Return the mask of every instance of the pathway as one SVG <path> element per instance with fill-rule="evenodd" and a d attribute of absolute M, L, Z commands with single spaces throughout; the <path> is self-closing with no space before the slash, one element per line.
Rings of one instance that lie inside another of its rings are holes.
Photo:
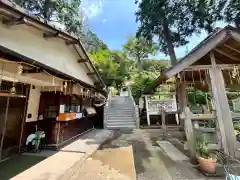
<path fill-rule="evenodd" d="M 89 155 L 93 154 L 99 147 L 106 140 L 111 137 L 112 131 L 104 130 L 93 130 L 86 133 L 73 142 L 57 151 L 54 153 L 45 153 L 44 151 L 38 154 L 32 154 L 32 156 L 37 155 L 49 156 L 49 157 L 21 173 L 10 179 L 15 180 L 69 180 L 72 176 L 81 166 Z"/>
<path fill-rule="evenodd" d="M 106 180 L 104 179 L 113 180 L 162 180 L 207 180 L 207 178 L 201 174 L 195 169 L 191 167 L 188 163 L 178 163 L 172 160 L 166 155 L 164 151 L 155 144 L 155 139 L 159 139 L 160 131 L 153 130 L 152 132 L 148 130 L 127 130 L 123 131 L 114 131 L 114 138 L 103 145 L 99 151 L 93 156 L 89 159 L 86 162 L 72 178 L 71 180 L 76 180 L 81 178 L 81 180 Z M 131 162 L 131 156 L 127 155 L 127 152 L 123 153 L 115 154 L 119 149 L 124 148 L 129 149 L 130 146 L 133 150 L 133 152 L 135 167 L 136 177 L 132 176 L 133 170 L 126 171 L 123 167 L 124 163 Z M 156 133 L 158 136 L 157 138 Z"/>

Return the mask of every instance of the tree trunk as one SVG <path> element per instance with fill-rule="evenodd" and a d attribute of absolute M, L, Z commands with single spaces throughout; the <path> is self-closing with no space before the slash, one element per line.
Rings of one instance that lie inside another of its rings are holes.
<path fill-rule="evenodd" d="M 139 69 L 140 71 L 142 67 L 142 62 L 140 57 L 138 55 L 137 58 L 137 66 Z"/>
<path fill-rule="evenodd" d="M 47 21 L 51 20 L 50 19 L 50 15 L 51 7 L 50 8 L 51 4 L 51 0 L 45 0 L 43 7 L 43 12 L 42 12 L 44 20 Z"/>
<path fill-rule="evenodd" d="M 167 47 L 168 53 L 170 57 L 171 63 L 171 65 L 174 65 L 177 61 L 177 60 L 173 44 L 172 39 L 171 37 L 169 28 L 168 23 L 166 19 L 164 19 L 163 26 L 163 31 L 166 43 L 167 43 Z"/>

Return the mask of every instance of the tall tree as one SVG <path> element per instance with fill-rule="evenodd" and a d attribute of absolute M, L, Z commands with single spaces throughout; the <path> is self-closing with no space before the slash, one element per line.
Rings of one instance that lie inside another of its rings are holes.
<path fill-rule="evenodd" d="M 130 37 L 127 42 L 123 45 L 123 49 L 130 59 L 136 60 L 137 62 L 138 67 L 141 68 L 142 60 L 149 57 L 150 54 L 154 54 L 155 53 L 157 49 L 156 44 L 149 44 L 147 40 L 143 38 L 140 38 Z"/>
<path fill-rule="evenodd" d="M 226 22 L 235 24 L 236 27 L 240 28 L 240 1 L 238 0 L 230 0 L 226 2 L 229 2 L 227 3 L 226 4 L 226 8 L 224 9 L 223 18 Z"/>
<path fill-rule="evenodd" d="M 240 0 L 220 0 L 216 1 L 212 0 L 180 0 L 182 1 L 174 0 L 135 0 L 138 5 L 138 9 L 136 13 L 137 19 L 140 23 L 140 26 L 138 30 L 137 35 L 141 37 L 142 36 L 146 38 L 151 42 L 153 42 L 153 39 L 157 37 L 159 41 L 160 46 L 160 50 L 169 55 L 171 60 L 171 64 L 175 64 L 177 60 L 174 48 L 180 46 L 184 45 L 188 43 L 188 37 L 195 33 L 199 33 L 203 29 L 210 33 L 214 31 L 215 25 L 217 21 L 223 21 L 235 24 L 238 28 L 240 25 Z"/>
<path fill-rule="evenodd" d="M 155 38 L 158 39 L 160 48 L 161 51 L 169 55 L 171 60 L 171 64 L 176 64 L 177 60 L 174 48 L 188 43 L 187 38 L 195 31 L 197 31 L 196 27 L 192 24 L 193 18 L 190 11 L 188 7 L 188 0 L 175 1 L 169 0 L 150 0 L 152 1 L 146 0 L 135 0 L 138 5 L 138 9 L 136 13 L 137 21 L 141 23 L 136 36 L 146 38 L 149 42 L 153 42 Z"/>
<path fill-rule="evenodd" d="M 215 23 L 218 21 L 222 21 L 233 24 L 237 27 L 240 27 L 240 1 L 238 0 L 220 0 L 216 1 L 210 0 L 190 0 L 188 3 L 189 10 L 192 12 L 192 16 L 194 17 L 192 23 L 193 23 L 198 27 L 202 29 L 204 29 L 209 33 L 213 32 L 213 31 L 215 27 Z"/>

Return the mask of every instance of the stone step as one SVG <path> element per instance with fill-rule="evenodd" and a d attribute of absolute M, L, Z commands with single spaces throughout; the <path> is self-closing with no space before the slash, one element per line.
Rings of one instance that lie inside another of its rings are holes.
<path fill-rule="evenodd" d="M 127 105 L 122 104 L 120 105 L 111 105 L 107 107 L 111 108 L 124 109 L 134 109 L 134 106 L 132 105 L 125 104 Z"/>
<path fill-rule="evenodd" d="M 109 110 L 112 111 L 132 111 L 135 109 L 131 107 L 132 108 L 125 107 L 121 107 L 115 108 L 117 107 L 112 107 L 107 109 L 109 112 Z"/>
<path fill-rule="evenodd" d="M 132 116 L 124 116 L 126 117 L 122 116 L 107 116 L 105 117 L 109 120 L 113 120 L 116 121 L 117 120 L 121 121 L 128 120 L 134 120 L 136 119 Z"/>
<path fill-rule="evenodd" d="M 111 120 L 109 121 L 105 121 L 108 123 L 114 123 L 112 124 L 120 123 L 124 124 L 129 123 L 135 123 L 137 122 L 133 120 L 121 121 L 117 121 Z"/>
<path fill-rule="evenodd" d="M 130 113 L 121 113 L 115 112 L 117 113 L 111 113 L 111 114 L 109 113 L 105 114 L 109 117 L 133 117 L 133 113 L 132 112 Z"/>
<path fill-rule="evenodd" d="M 118 110 L 116 111 L 105 111 L 105 112 L 110 114 L 113 113 L 134 113 L 134 111 L 128 111 L 124 110 L 126 111 Z"/>
<path fill-rule="evenodd" d="M 116 126 L 114 125 L 107 125 L 107 129 L 116 129 L 129 128 L 133 129 L 137 127 L 134 125 L 131 126 L 127 125 Z"/>
<path fill-rule="evenodd" d="M 124 113 L 122 114 L 127 113 L 134 113 L 134 111 L 123 111 L 119 110 L 117 111 L 105 111 L 105 113 L 111 114 L 120 113 Z"/>
<path fill-rule="evenodd" d="M 124 120 L 119 120 L 115 119 L 117 120 L 108 120 L 104 122 L 111 123 L 117 123 L 115 122 L 120 123 L 133 122 L 135 123 L 137 121 L 130 119 L 122 121 Z"/>

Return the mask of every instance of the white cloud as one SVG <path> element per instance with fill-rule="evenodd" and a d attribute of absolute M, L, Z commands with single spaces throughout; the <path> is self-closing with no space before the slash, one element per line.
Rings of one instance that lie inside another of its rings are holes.
<path fill-rule="evenodd" d="M 83 12 L 86 17 L 90 19 L 91 18 L 93 18 L 99 16 L 102 12 L 104 1 L 105 0 L 82 0 L 82 3 L 81 4 Z"/>
<path fill-rule="evenodd" d="M 102 22 L 104 25 L 107 21 L 107 19 L 105 17 L 103 20 L 102 18 Z"/>

